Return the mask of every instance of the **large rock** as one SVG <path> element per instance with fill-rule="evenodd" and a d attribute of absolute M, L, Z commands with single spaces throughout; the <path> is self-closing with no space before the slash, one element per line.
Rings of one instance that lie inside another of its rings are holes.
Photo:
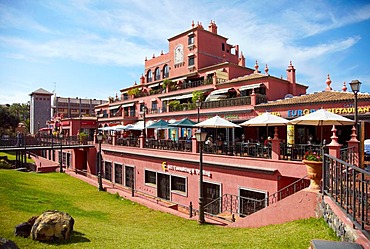
<path fill-rule="evenodd" d="M 73 230 L 74 220 L 69 214 L 55 210 L 51 211 L 47 211 L 45 212 L 37 218 L 31 230 L 31 237 L 33 240 L 42 241 L 58 240 L 60 241 L 69 239 L 71 234 Z"/>
<path fill-rule="evenodd" d="M 17 236 L 21 236 L 27 238 L 31 235 L 30 234 L 33 224 L 34 226 L 35 221 L 38 217 L 39 216 L 35 216 L 31 218 L 26 222 L 24 222 L 20 224 L 15 227 L 15 235 Z"/>
<path fill-rule="evenodd" d="M 12 241 L 4 238 L 0 238 L 0 249 L 19 249 L 17 245 Z"/>

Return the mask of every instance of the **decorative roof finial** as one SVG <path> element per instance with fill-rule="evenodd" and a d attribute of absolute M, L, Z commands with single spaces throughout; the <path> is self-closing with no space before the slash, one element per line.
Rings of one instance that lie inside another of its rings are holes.
<path fill-rule="evenodd" d="M 344 93 L 345 92 L 347 91 L 346 82 L 344 82 L 343 85 L 342 89 Z"/>
<path fill-rule="evenodd" d="M 269 68 L 268 70 L 268 66 L 267 63 L 264 70 L 266 75 L 270 75 L 268 74 Z"/>
<path fill-rule="evenodd" d="M 195 25 L 194 23 L 194 20 L 192 20 L 192 24 L 191 25 L 193 29 Z"/>
<path fill-rule="evenodd" d="M 331 91 L 332 90 L 331 86 L 330 86 L 332 82 L 330 78 L 330 73 L 329 75 L 328 73 L 326 82 L 327 86 L 325 90 L 326 91 Z"/>
<path fill-rule="evenodd" d="M 253 72 L 258 73 L 258 68 L 259 68 L 257 59 L 255 64 L 254 68 L 255 66 L 255 71 Z"/>

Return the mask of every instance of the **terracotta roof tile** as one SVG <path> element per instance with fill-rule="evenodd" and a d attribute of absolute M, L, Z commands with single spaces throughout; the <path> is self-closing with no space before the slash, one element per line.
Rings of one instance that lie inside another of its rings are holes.
<path fill-rule="evenodd" d="M 354 101 L 354 94 L 351 92 L 344 92 L 328 91 L 324 91 L 320 92 L 309 94 L 299 96 L 295 96 L 292 98 L 278 100 L 274 101 L 270 101 L 267 103 L 260 104 L 256 106 L 256 108 L 261 107 L 270 107 L 274 106 L 293 105 L 304 104 L 323 103 L 343 101 Z M 358 100 L 365 100 L 370 101 L 370 93 L 358 93 Z"/>

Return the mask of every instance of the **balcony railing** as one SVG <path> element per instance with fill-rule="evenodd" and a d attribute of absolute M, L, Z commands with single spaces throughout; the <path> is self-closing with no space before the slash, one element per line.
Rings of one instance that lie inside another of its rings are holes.
<path fill-rule="evenodd" d="M 250 105 L 251 103 L 251 98 L 248 96 L 244 97 L 240 97 L 227 99 L 214 101 L 204 102 L 202 102 L 202 109 L 216 108 L 225 107 L 235 106 Z"/>

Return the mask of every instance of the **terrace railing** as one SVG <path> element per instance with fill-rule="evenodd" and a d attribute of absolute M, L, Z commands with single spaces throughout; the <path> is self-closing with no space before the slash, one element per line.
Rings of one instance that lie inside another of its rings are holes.
<path fill-rule="evenodd" d="M 354 226 L 361 230 L 369 239 L 370 237 L 370 222 L 369 218 L 370 210 L 370 172 L 327 154 L 325 154 L 324 157 L 323 182 L 323 194 L 329 196 L 353 222 Z"/>

